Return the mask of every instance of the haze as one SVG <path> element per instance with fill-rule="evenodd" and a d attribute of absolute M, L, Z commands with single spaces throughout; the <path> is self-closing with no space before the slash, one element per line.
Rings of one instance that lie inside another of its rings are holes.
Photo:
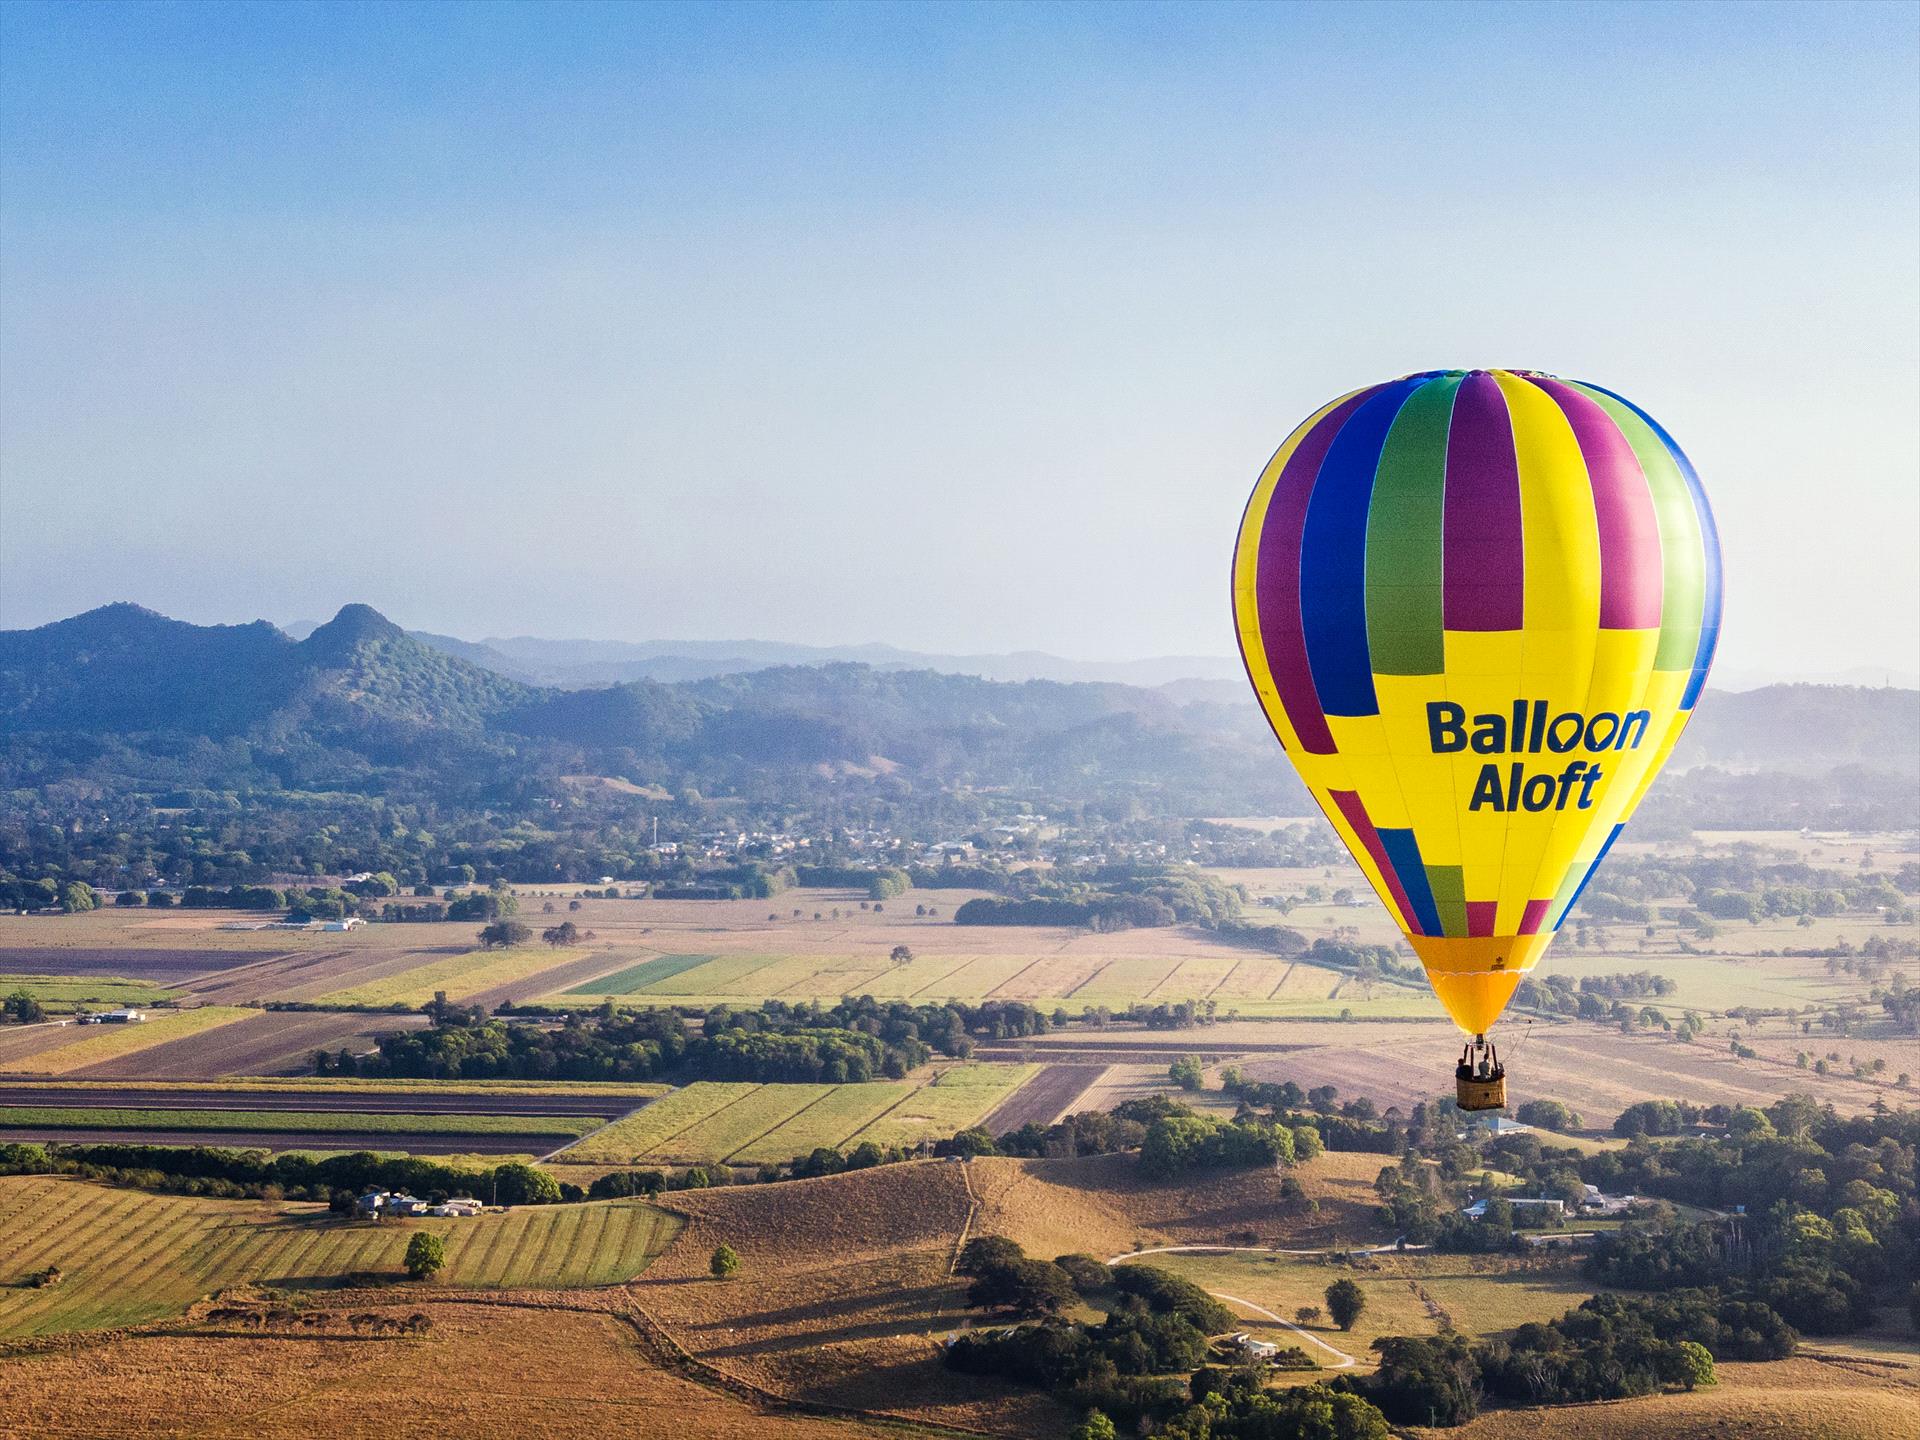
<path fill-rule="evenodd" d="M 1231 653 L 1225 559 L 1253 477 L 1294 423 L 1344 389 L 1422 367 L 1514 364 L 1600 381 L 1651 409 L 1690 452 L 1714 496 L 1728 557 L 1724 668 L 1777 673 L 1920 668 L 1920 200 L 1920 10 L 1911 6 L 1485 7 L 39 7 L 0 7 L 0 626 L 28 626 L 119 598 L 195 621 L 320 618 L 357 599 L 410 626 L 451 633 L 865 641 L 952 652 L 1034 648 L 1092 657 Z"/>

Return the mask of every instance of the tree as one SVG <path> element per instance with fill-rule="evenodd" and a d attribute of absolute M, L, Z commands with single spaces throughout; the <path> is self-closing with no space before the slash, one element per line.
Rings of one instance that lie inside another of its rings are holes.
<path fill-rule="evenodd" d="M 710 1257 L 709 1268 L 715 1279 L 729 1279 L 738 1272 L 741 1263 L 737 1254 L 730 1246 L 723 1243 L 716 1247 Z"/>
<path fill-rule="evenodd" d="M 1116 1440 L 1117 1432 L 1113 1421 L 1099 1409 L 1089 1410 L 1085 1418 L 1071 1433 L 1070 1440 Z"/>
<path fill-rule="evenodd" d="M 1295 1315 L 1296 1322 L 1303 1327 L 1317 1324 L 1322 1317 L 1322 1309 L 1317 1306 L 1302 1306 L 1297 1308 Z"/>
<path fill-rule="evenodd" d="M 523 1163 L 514 1162 L 498 1166 L 494 1173 L 495 1199 L 503 1205 L 558 1203 L 562 1198 L 558 1181 L 548 1174 Z"/>
<path fill-rule="evenodd" d="M 61 890 L 60 901 L 61 910 L 69 914 L 87 912 L 97 908 L 98 898 L 92 887 L 84 882 L 74 881 L 66 884 Z"/>
<path fill-rule="evenodd" d="M 569 920 L 543 930 L 541 938 L 552 947 L 570 946 L 576 943 L 579 933 L 573 922 Z"/>
<path fill-rule="evenodd" d="M 22 989 L 9 994 L 4 1003 L 5 1013 L 12 1022 L 23 1024 L 37 1023 L 45 1019 L 45 1010 L 37 999 Z"/>
<path fill-rule="evenodd" d="M 1197 1056 L 1188 1055 L 1178 1058 L 1169 1068 L 1169 1078 L 1183 1090 L 1196 1091 L 1203 1088 L 1204 1076 L 1201 1062 Z"/>
<path fill-rule="evenodd" d="M 497 946 L 510 948 L 524 943 L 531 938 L 531 929 L 523 923 L 513 920 L 501 920 L 488 925 L 480 931 L 478 937 L 483 948 L 489 950 Z"/>
<path fill-rule="evenodd" d="M 1692 1340 L 1680 1340 L 1677 1347 L 1678 1351 L 1677 1377 L 1680 1384 L 1687 1390 L 1716 1385 L 1717 1377 L 1712 1354 L 1702 1345 Z"/>
<path fill-rule="evenodd" d="M 1366 1309 L 1366 1298 L 1360 1287 L 1352 1279 L 1342 1278 L 1327 1287 L 1325 1294 L 1327 1310 L 1337 1327 L 1343 1331 L 1350 1331 Z"/>
<path fill-rule="evenodd" d="M 1056 1315 L 1076 1301 L 1076 1292 L 1066 1271 L 1049 1262 L 1033 1259 L 1019 1259 L 986 1267 L 968 1288 L 968 1303 L 979 1308 L 1005 1310 L 1022 1317 Z"/>
<path fill-rule="evenodd" d="M 914 957 L 910 947 L 904 944 L 900 944 L 893 947 L 890 953 L 890 963 L 896 967 L 903 967 L 912 963 Z"/>
<path fill-rule="evenodd" d="M 445 1245 L 439 1234 L 422 1231 L 411 1236 L 405 1255 L 404 1262 L 408 1275 L 415 1280 L 428 1280 L 441 1271 L 445 1263 Z"/>

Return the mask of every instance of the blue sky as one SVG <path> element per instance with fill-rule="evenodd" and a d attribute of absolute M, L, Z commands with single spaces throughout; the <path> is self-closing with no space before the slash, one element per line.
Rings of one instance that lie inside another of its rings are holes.
<path fill-rule="evenodd" d="M 956 650 L 1040 648 L 1087 656 L 1230 652 L 1224 564 L 1241 505 L 1264 458 L 1310 409 L 1351 386 L 1430 366 L 1519 365 L 1600 381 L 1651 409 L 1690 451 L 1715 500 L 1728 553 L 1727 668 L 1784 673 L 1920 666 L 1920 199 L 1920 7 L 1882 6 L 32 6 L 0 7 L 0 624 L 24 625 L 124 597 L 194 620 L 317 617 L 364 599 L 411 625 L 459 633 L 867 641 Z"/>

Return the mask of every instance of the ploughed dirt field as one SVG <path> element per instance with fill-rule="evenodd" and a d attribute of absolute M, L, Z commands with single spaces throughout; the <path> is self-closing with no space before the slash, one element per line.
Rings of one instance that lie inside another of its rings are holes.
<path fill-rule="evenodd" d="M 378 1035 L 427 1025 L 426 1016 L 264 1011 L 207 1031 L 166 1042 L 71 1072 L 81 1078 L 215 1079 L 230 1075 L 312 1074 L 314 1051 L 347 1048 L 358 1054 L 372 1049 Z"/>
<path fill-rule="evenodd" d="M 1095 1064 L 1049 1064 L 980 1122 L 983 1129 L 996 1136 L 1030 1123 L 1046 1126 L 1078 1108 L 1076 1103 L 1106 1073 L 1107 1065 Z"/>
<path fill-rule="evenodd" d="M 173 984 L 222 969 L 248 965 L 261 958 L 248 952 L 196 949 L 173 949 L 115 945 L 100 947 L 0 947 L 0 973 L 44 975 L 117 976 Z"/>

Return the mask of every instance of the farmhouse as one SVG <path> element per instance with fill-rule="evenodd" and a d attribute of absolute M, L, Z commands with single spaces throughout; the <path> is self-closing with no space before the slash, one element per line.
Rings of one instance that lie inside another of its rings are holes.
<path fill-rule="evenodd" d="M 1279 1346 L 1275 1343 L 1258 1340 L 1245 1332 L 1238 1332 L 1229 1337 L 1229 1344 L 1236 1353 L 1250 1359 L 1270 1359 L 1278 1354 Z"/>
<path fill-rule="evenodd" d="M 148 1018 L 146 1013 L 131 1007 L 102 1012 L 85 1014 L 78 1017 L 78 1024 L 115 1024 L 144 1023 Z"/>

